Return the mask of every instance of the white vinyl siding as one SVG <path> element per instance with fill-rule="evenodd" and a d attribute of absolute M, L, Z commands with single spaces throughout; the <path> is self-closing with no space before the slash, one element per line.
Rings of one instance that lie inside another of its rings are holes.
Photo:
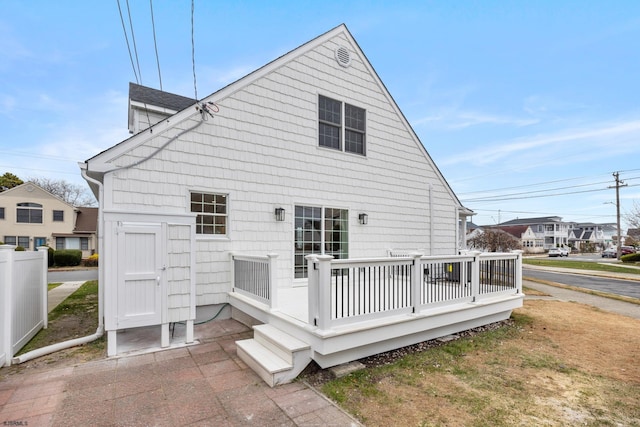
<path fill-rule="evenodd" d="M 456 202 L 428 156 L 361 58 L 354 53 L 350 67 L 341 67 L 334 59 L 335 47 L 351 43 L 345 37 L 338 37 L 269 72 L 250 84 L 227 93 L 222 89 L 221 99 L 215 99 L 220 111 L 195 129 L 186 131 L 200 122 L 200 116 L 180 113 L 166 131 L 160 123 L 147 141 L 135 140 L 130 150 L 109 161 L 109 167 L 128 165 L 151 154 L 180 132 L 187 131 L 184 135 L 135 168 L 123 169 L 105 176 L 105 209 L 139 212 L 190 212 L 189 190 L 210 188 L 227 195 L 233 202 L 233 222 L 227 217 L 227 239 L 197 239 L 197 305 L 227 302 L 226 292 L 230 291 L 229 252 L 259 254 L 277 252 L 278 277 L 284 287 L 293 281 L 293 212 L 295 205 L 341 207 L 350 214 L 349 257 L 383 257 L 390 248 L 424 248 L 432 255 L 455 254 L 457 222 L 455 211 Z M 318 146 L 318 93 L 366 110 L 366 156 L 352 155 Z M 274 221 L 275 207 L 285 207 L 285 222 Z M 357 212 L 367 212 L 370 224 L 362 226 L 357 223 Z"/>

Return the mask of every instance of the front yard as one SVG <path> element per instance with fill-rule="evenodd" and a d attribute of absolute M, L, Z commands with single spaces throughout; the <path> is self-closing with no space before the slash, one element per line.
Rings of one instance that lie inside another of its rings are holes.
<path fill-rule="evenodd" d="M 306 378 L 367 426 L 405 425 L 424 426 L 446 426 L 581 425 L 592 426 L 615 425 L 640 426 L 640 327 L 640 320 L 604 312 L 592 307 L 570 302 L 528 300 L 521 309 L 515 311 L 512 319 L 494 328 L 465 336 L 448 343 L 430 343 L 362 360 L 368 368 L 343 378 L 327 382 L 326 375 L 311 375 Z"/>

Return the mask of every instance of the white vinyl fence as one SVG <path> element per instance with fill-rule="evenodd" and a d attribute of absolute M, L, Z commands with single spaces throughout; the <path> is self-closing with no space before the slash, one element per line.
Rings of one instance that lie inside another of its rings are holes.
<path fill-rule="evenodd" d="M 47 283 L 48 249 L 44 247 L 39 247 L 37 252 L 28 251 L 20 252 L 14 251 L 15 246 L 9 245 L 0 245 L 0 367 L 11 364 L 11 359 L 40 329 L 47 327 Z"/>

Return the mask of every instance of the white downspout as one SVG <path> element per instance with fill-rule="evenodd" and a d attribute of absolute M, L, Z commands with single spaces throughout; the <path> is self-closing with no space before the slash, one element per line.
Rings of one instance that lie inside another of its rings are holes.
<path fill-rule="evenodd" d="M 433 248 L 434 246 L 434 222 L 433 199 L 433 186 L 430 182 L 429 185 L 428 191 L 429 197 L 429 219 L 430 233 L 429 240 L 430 238 L 429 245 L 429 254 L 432 255 L 434 254 Z"/>
<path fill-rule="evenodd" d="M 100 259 L 98 269 L 98 326 L 96 332 L 91 335 L 58 343 L 37 349 L 13 358 L 11 363 L 19 364 L 45 355 L 76 346 L 82 345 L 96 340 L 103 336 L 104 332 L 104 269 L 102 260 Z M 103 187 L 102 183 L 90 177 L 86 173 L 86 163 L 81 163 L 80 166 L 82 175 L 84 179 L 97 185 L 99 189 L 98 200 L 99 205 L 97 230 L 98 240 L 98 252 L 100 257 L 102 257 L 104 247 L 103 240 L 103 217 L 101 203 L 103 199 Z"/>

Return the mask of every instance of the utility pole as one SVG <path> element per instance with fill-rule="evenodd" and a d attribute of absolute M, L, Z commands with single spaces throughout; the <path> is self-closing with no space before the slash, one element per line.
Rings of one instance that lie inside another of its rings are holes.
<path fill-rule="evenodd" d="M 619 260 L 621 256 L 621 234 L 620 211 L 620 204 L 619 191 L 620 187 L 628 186 L 619 179 L 619 172 L 616 172 L 612 174 L 615 179 L 615 186 L 611 186 L 607 188 L 616 188 L 616 199 L 617 221 L 617 259 Z"/>

